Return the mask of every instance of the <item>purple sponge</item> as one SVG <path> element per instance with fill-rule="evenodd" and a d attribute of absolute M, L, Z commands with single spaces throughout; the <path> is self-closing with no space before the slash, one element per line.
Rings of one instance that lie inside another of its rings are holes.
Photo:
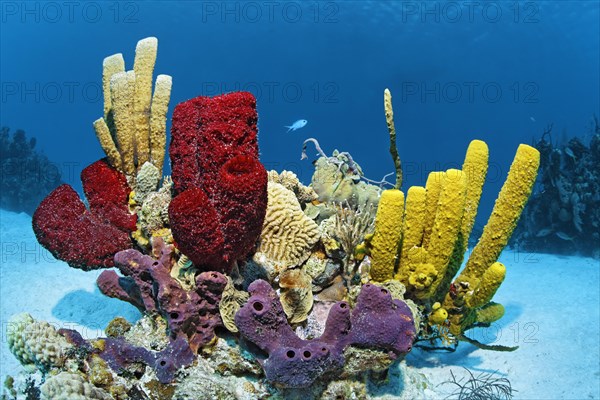
<path fill-rule="evenodd" d="M 311 386 L 318 378 L 328 376 L 340 371 L 344 364 L 344 349 L 350 345 L 387 351 L 392 358 L 402 357 L 411 350 L 413 340 L 416 334 L 411 311 L 404 302 L 392 299 L 388 291 L 372 284 L 364 285 L 358 297 L 356 308 L 352 312 L 347 302 L 337 302 L 330 310 L 323 335 L 314 340 L 303 340 L 297 337 L 289 325 L 276 293 L 267 282 L 258 279 L 248 287 L 251 296 L 248 301 L 238 312 L 235 317 L 235 322 L 242 336 L 268 354 L 263 366 L 267 379 L 280 387 L 301 388 Z"/>

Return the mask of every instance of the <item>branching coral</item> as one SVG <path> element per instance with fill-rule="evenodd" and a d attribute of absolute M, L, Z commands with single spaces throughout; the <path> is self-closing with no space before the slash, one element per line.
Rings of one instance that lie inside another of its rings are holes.
<path fill-rule="evenodd" d="M 476 376 L 469 370 L 465 368 L 469 376 L 463 379 L 458 379 L 451 370 L 451 380 L 444 383 L 454 385 L 454 391 L 446 398 L 453 400 L 509 400 L 513 398 L 515 390 L 508 379 L 504 377 L 498 377 L 496 373 L 488 373 L 482 372 Z"/>
<path fill-rule="evenodd" d="M 359 246 L 368 234 L 372 234 L 374 227 L 374 214 L 376 209 L 372 204 L 368 204 L 354 208 L 350 207 L 348 202 L 336 204 L 335 222 L 333 232 L 334 237 L 341 245 L 345 253 L 344 266 L 344 276 L 347 282 L 351 281 L 357 273 L 357 262 L 362 259 L 361 249 Z"/>

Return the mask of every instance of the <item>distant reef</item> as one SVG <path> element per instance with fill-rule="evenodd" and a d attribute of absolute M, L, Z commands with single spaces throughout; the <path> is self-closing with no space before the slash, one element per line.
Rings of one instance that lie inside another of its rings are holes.
<path fill-rule="evenodd" d="M 530 199 L 513 238 L 512 246 L 521 250 L 550 253 L 575 254 L 600 258 L 600 125 L 598 118 L 594 116 L 590 130 L 584 139 L 574 137 L 559 144 L 554 144 L 552 140 L 552 126 L 549 126 L 535 144 L 541 155 L 540 171 L 535 192 Z"/>
<path fill-rule="evenodd" d="M 16 212 L 24 212 L 31 215 L 39 203 L 45 196 L 62 183 L 60 169 L 36 148 L 36 141 L 35 137 L 28 138 L 23 130 L 18 129 L 11 135 L 9 127 L 1 127 L 0 135 L 0 208 Z"/>

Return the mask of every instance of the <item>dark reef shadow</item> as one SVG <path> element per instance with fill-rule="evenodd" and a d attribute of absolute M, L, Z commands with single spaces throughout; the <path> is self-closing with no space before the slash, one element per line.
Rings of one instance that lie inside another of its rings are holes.
<path fill-rule="evenodd" d="M 133 306 L 125 302 L 105 296 L 96 287 L 92 293 L 84 290 L 78 290 L 67 293 L 56 305 L 52 310 L 52 315 L 58 319 L 69 323 L 73 323 L 81 325 L 91 329 L 99 330 L 103 330 L 112 319 L 118 316 L 123 317 L 132 323 L 141 318 L 141 313 Z"/>

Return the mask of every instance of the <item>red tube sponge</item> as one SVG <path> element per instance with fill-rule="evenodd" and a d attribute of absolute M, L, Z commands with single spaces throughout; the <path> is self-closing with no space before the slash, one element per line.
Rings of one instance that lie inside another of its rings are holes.
<path fill-rule="evenodd" d="M 250 252 L 261 232 L 267 205 L 267 172 L 258 159 L 256 101 L 252 94 L 245 92 L 236 92 L 212 98 L 199 97 L 180 104 L 174 110 L 170 153 L 175 191 L 177 195 L 170 204 L 169 213 L 172 233 L 179 249 L 197 265 L 206 269 L 228 272 L 235 261 L 244 257 Z"/>
<path fill-rule="evenodd" d="M 108 166 L 105 161 L 101 160 L 86 168 L 82 173 L 83 186 L 90 202 L 90 210 L 87 210 L 77 193 L 70 185 L 63 184 L 48 195 L 40 204 L 34 213 L 32 221 L 33 229 L 39 242 L 57 258 L 67 262 L 72 267 L 88 270 L 114 266 L 113 257 L 117 252 L 132 247 L 129 232 L 135 229 L 135 216 L 128 215 L 126 199 L 130 190 L 121 173 Z"/>

